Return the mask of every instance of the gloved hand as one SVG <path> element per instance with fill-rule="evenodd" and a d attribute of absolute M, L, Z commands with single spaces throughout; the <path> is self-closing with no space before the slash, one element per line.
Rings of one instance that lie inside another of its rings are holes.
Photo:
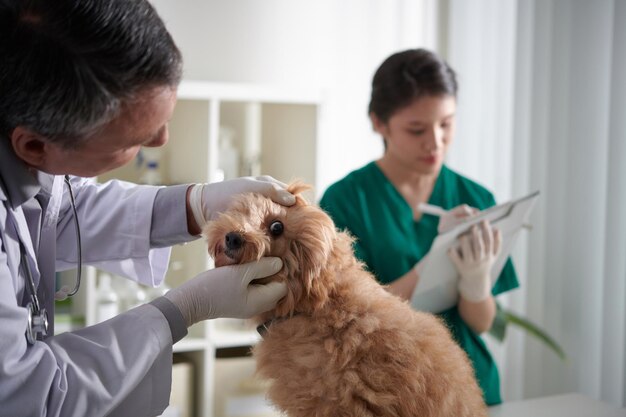
<path fill-rule="evenodd" d="M 221 267 L 203 272 L 192 279 L 166 293 L 165 297 L 178 307 L 189 326 L 199 321 L 221 317 L 236 318 L 248 318 L 273 308 L 280 299 L 286 295 L 287 288 L 285 283 L 273 282 L 264 285 L 250 284 L 253 280 L 273 275 L 281 269 L 283 264 L 281 258 L 267 257 L 251 263 Z"/>
<path fill-rule="evenodd" d="M 470 302 L 479 302 L 488 298 L 491 293 L 491 269 L 500 252 L 501 247 L 501 235 L 499 230 L 491 228 L 489 223 L 483 221 L 479 225 L 473 226 L 471 232 L 459 238 L 459 247 L 450 249 L 448 254 L 461 276 L 458 287 L 461 296 Z"/>
<path fill-rule="evenodd" d="M 479 210 L 475 208 L 471 207 L 466 204 L 464 204 L 447 211 L 443 216 L 440 216 L 438 227 L 438 233 L 442 233 L 451 229 L 455 226 L 460 223 L 466 218 L 471 216 L 479 212 Z"/>
<path fill-rule="evenodd" d="M 231 202 L 232 197 L 240 193 L 253 192 L 262 194 L 270 198 L 277 203 L 288 206 L 295 204 L 295 197 L 286 190 L 287 185 L 269 176 L 260 176 L 258 177 L 245 177 L 219 182 L 207 184 L 195 184 L 191 190 L 189 196 L 189 203 L 197 224 L 202 228 L 207 222 L 214 219 L 218 213 L 226 210 Z"/>

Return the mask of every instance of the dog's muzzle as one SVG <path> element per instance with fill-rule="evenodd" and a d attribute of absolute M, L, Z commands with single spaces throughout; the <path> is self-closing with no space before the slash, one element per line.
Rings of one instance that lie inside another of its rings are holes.
<path fill-rule="evenodd" d="M 232 259 L 236 258 L 237 251 L 243 247 L 245 241 L 241 234 L 234 232 L 230 232 L 225 235 L 224 241 L 225 247 L 224 254 Z"/>

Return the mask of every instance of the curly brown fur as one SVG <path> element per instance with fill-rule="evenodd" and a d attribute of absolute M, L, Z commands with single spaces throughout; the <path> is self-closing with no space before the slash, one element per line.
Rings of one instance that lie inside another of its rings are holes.
<path fill-rule="evenodd" d="M 241 197 L 229 210 L 207 226 L 205 231 L 209 244 L 209 251 L 218 266 L 252 261 L 264 256 L 277 256 L 283 259 L 284 268 L 276 275 L 268 279 L 287 282 L 288 294 L 275 309 L 255 318 L 257 325 L 274 318 L 262 340 L 253 350 L 259 375 L 271 381 L 268 397 L 278 408 L 292 417 L 393 416 L 448 417 L 487 416 L 486 407 L 467 356 L 453 340 L 448 330 L 434 315 L 413 311 L 409 305 L 385 290 L 353 255 L 351 236 L 337 230 L 328 215 L 298 195 L 296 206 L 283 207 L 260 195 L 250 194 Z M 242 237 L 242 248 L 229 250 L 224 238 L 231 231 Z M 282 222 L 285 231 L 274 237 L 269 228 L 276 221 Z M 308 187 L 299 183 L 290 185 L 290 191 L 296 195 Z"/>

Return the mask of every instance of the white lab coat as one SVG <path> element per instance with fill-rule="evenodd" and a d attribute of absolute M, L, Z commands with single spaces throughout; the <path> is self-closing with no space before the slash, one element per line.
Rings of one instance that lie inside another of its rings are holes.
<path fill-rule="evenodd" d="M 37 182 L 32 175 L 26 181 L 19 162 L 13 155 L 8 164 L 5 153 L 0 159 L 4 166 L 0 168 L 0 299 L 0 416 L 158 416 L 168 404 L 171 384 L 172 338 L 170 327 L 162 312 L 152 305 L 143 305 L 103 323 L 76 331 L 62 334 L 28 345 L 25 336 L 27 313 L 25 307 L 29 294 L 24 274 L 20 267 L 20 250 L 18 236 L 26 246 L 26 255 L 41 302 L 52 318 L 55 271 L 76 266 L 76 239 L 72 212 L 63 178 L 40 174 L 39 183 L 43 185 L 37 197 L 49 198 L 45 213 L 40 213 L 40 222 L 32 209 L 35 198 L 19 201 L 37 192 Z M 93 265 L 149 285 L 158 285 L 163 279 L 169 257 L 169 248 L 150 249 L 152 215 L 158 187 L 138 186 L 116 181 L 100 186 L 83 179 L 73 178 L 73 183 L 83 242 L 83 263 Z M 6 147 L 0 144 L 0 153 L 8 151 Z"/>

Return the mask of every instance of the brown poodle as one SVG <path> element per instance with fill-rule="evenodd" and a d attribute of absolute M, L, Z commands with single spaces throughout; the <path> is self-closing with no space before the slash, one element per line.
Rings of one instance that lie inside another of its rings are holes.
<path fill-rule="evenodd" d="M 337 230 L 329 216 L 318 207 L 308 204 L 299 194 L 295 206 L 284 207 L 260 195 L 248 194 L 241 196 L 228 211 L 206 227 L 210 253 L 218 266 L 253 261 L 265 256 L 281 257 L 285 266 L 279 273 L 265 280 L 281 280 L 287 282 L 288 292 L 275 309 L 255 318 L 263 337 L 253 350 L 259 374 L 270 381 L 268 397 L 277 407 L 291 417 L 367 417 L 396 416 L 417 417 L 444 416 L 448 417 L 487 416 L 486 407 L 468 358 L 441 322 L 433 315 L 413 311 L 410 306 L 384 289 L 353 255 L 351 236 Z M 301 184 L 291 184 L 290 191 L 296 195 L 309 187 Z"/>

